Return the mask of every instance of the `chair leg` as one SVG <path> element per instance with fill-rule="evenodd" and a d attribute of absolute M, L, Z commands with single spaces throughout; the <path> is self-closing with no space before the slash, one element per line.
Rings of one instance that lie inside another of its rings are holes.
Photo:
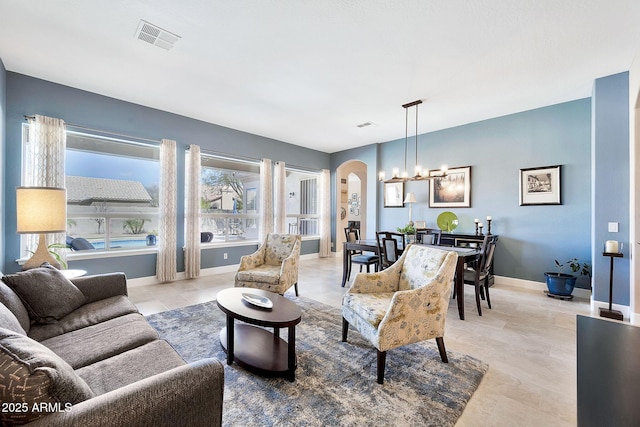
<path fill-rule="evenodd" d="M 480 301 L 480 284 L 478 283 L 476 283 L 475 288 L 475 296 L 477 308 L 479 316 L 482 316 Z"/>
<path fill-rule="evenodd" d="M 488 278 L 486 278 L 484 282 L 484 287 L 487 301 L 489 309 L 493 308 L 491 306 L 491 304 L 489 294 L 489 287 Z"/>
<path fill-rule="evenodd" d="M 377 383 L 379 384 L 383 384 L 384 380 L 384 374 L 386 359 L 386 351 L 381 351 L 377 350 Z"/>
<path fill-rule="evenodd" d="M 299 296 L 298 291 L 298 284 L 297 281 L 294 285 L 294 288 L 296 297 Z"/>
<path fill-rule="evenodd" d="M 448 360 L 445 348 L 443 337 L 438 337 L 437 336 L 436 341 L 441 358 L 442 362 L 444 363 L 448 363 Z"/>
<path fill-rule="evenodd" d="M 342 321 L 342 342 L 346 342 L 347 341 L 348 329 L 349 325 L 346 319 L 343 316 Z"/>

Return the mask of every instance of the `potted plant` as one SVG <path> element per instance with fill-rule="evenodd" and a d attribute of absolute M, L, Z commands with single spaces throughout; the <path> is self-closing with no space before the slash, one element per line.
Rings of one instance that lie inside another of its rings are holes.
<path fill-rule="evenodd" d="M 401 227 L 397 228 L 397 232 L 405 234 L 407 242 L 408 243 L 414 243 L 416 240 L 416 230 L 413 224 L 414 223 L 410 223 L 404 227 Z"/>
<path fill-rule="evenodd" d="M 158 233 L 157 230 L 155 230 L 151 232 L 146 236 L 146 245 L 149 246 L 155 246 L 157 243 L 157 237 Z"/>
<path fill-rule="evenodd" d="M 565 262 L 561 263 L 557 260 L 554 260 L 557 270 L 557 272 L 545 272 L 547 287 L 550 294 L 560 296 L 571 296 L 577 279 L 577 276 L 573 274 L 563 273 L 563 270 L 570 269 L 572 273 L 578 273 L 581 275 L 588 276 L 591 280 L 591 268 L 589 264 L 580 262 L 577 258 L 572 258 Z"/>

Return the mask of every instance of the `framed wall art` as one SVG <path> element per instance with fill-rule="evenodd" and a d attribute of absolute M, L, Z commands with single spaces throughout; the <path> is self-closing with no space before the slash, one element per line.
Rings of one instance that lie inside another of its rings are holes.
<path fill-rule="evenodd" d="M 520 206 L 532 205 L 561 205 L 561 165 L 541 167 L 520 169 L 519 184 Z"/>
<path fill-rule="evenodd" d="M 384 207 L 403 207 L 404 193 L 404 182 L 396 182 L 392 183 L 384 183 Z"/>
<path fill-rule="evenodd" d="M 471 165 L 465 167 L 449 168 L 445 177 L 435 177 L 429 181 L 430 188 L 429 195 L 429 207 L 471 207 Z M 432 170 L 428 172 L 430 176 L 436 176 L 442 172 L 439 170 Z"/>

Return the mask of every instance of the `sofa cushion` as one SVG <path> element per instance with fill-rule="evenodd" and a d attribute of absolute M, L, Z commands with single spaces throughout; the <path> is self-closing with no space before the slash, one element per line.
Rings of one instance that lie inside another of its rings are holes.
<path fill-rule="evenodd" d="M 394 292 L 387 292 L 383 293 L 347 293 L 343 299 L 343 310 L 347 309 L 350 310 L 375 328 L 377 328 L 389 309 Z"/>
<path fill-rule="evenodd" d="M 7 329 L 11 331 L 22 335 L 26 335 L 26 333 L 20 324 L 20 323 L 16 317 L 4 304 L 0 304 L 0 326 Z"/>
<path fill-rule="evenodd" d="M 0 401 L 5 405 L 13 403 L 15 408 L 22 408 L 21 404 L 26 404 L 27 411 L 0 411 L 0 419 L 3 425 L 19 424 L 28 422 L 44 416 L 47 412 L 32 411 L 34 403 L 43 404 L 51 404 L 63 410 L 71 405 L 93 397 L 94 395 L 86 383 L 73 370 L 67 363 L 43 345 L 23 335 L 15 333 L 0 327 L 0 377 L 2 385 L 0 389 Z"/>
<path fill-rule="evenodd" d="M 82 292 L 57 269 L 50 267 L 40 267 L 13 274 L 4 276 L 3 280 L 18 294 L 28 311 L 32 320 L 38 323 L 54 323 L 85 303 L 86 298 Z"/>
<path fill-rule="evenodd" d="M 89 386 L 97 396 L 125 386 L 135 382 L 186 364 L 174 349 L 165 340 L 156 340 L 139 347 L 133 349 L 96 363 L 80 368 L 76 372 Z"/>
<path fill-rule="evenodd" d="M 41 342 L 57 354 L 75 369 L 77 369 L 108 358 L 128 350 L 141 346 L 158 338 L 157 332 L 149 325 L 141 314 L 129 314 L 50 338 Z"/>
<path fill-rule="evenodd" d="M 30 321 L 28 313 L 24 305 L 17 294 L 8 286 L 3 282 L 0 281 L 0 302 L 8 308 L 15 316 L 19 322 L 25 333 L 28 333 L 30 328 Z"/>
<path fill-rule="evenodd" d="M 272 284 L 274 285 L 279 283 L 281 267 L 272 265 L 263 264 L 248 270 L 237 271 L 237 280 L 244 282 L 258 282 Z"/>
<path fill-rule="evenodd" d="M 28 334 L 28 336 L 38 341 L 42 341 L 51 337 L 63 334 L 128 314 L 139 312 L 134 304 L 126 297 L 121 295 L 85 304 L 61 319 L 56 323 L 50 324 L 32 325 L 31 329 Z"/>

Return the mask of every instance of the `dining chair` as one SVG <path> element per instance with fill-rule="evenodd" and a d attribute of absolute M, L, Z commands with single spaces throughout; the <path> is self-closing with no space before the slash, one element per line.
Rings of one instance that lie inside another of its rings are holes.
<path fill-rule="evenodd" d="M 380 270 L 386 269 L 398 260 L 401 255 L 403 250 L 406 245 L 406 239 L 403 233 L 380 231 L 382 232 L 376 232 Z"/>
<path fill-rule="evenodd" d="M 482 313 L 480 300 L 485 298 L 486 293 L 487 308 L 492 309 L 489 294 L 489 281 L 491 266 L 493 261 L 493 257 L 497 240 L 496 236 L 488 235 L 484 237 L 481 249 L 481 255 L 479 261 L 473 265 L 466 267 L 464 273 L 464 283 L 474 285 L 476 302 L 478 313 L 482 317 Z"/>
<path fill-rule="evenodd" d="M 442 230 L 438 229 L 430 228 L 416 228 L 416 239 L 417 243 L 437 245 L 440 245 L 441 239 Z"/>
<path fill-rule="evenodd" d="M 362 267 L 366 265 L 366 273 L 370 272 L 370 266 L 374 266 L 375 271 L 378 271 L 379 258 L 377 254 L 363 252 L 358 250 L 351 250 L 351 263 L 360 265 L 360 271 L 362 271 Z M 345 227 L 344 229 L 347 242 L 352 242 L 360 240 L 360 230 L 356 228 Z M 347 276 L 347 280 L 351 279 Z"/>

